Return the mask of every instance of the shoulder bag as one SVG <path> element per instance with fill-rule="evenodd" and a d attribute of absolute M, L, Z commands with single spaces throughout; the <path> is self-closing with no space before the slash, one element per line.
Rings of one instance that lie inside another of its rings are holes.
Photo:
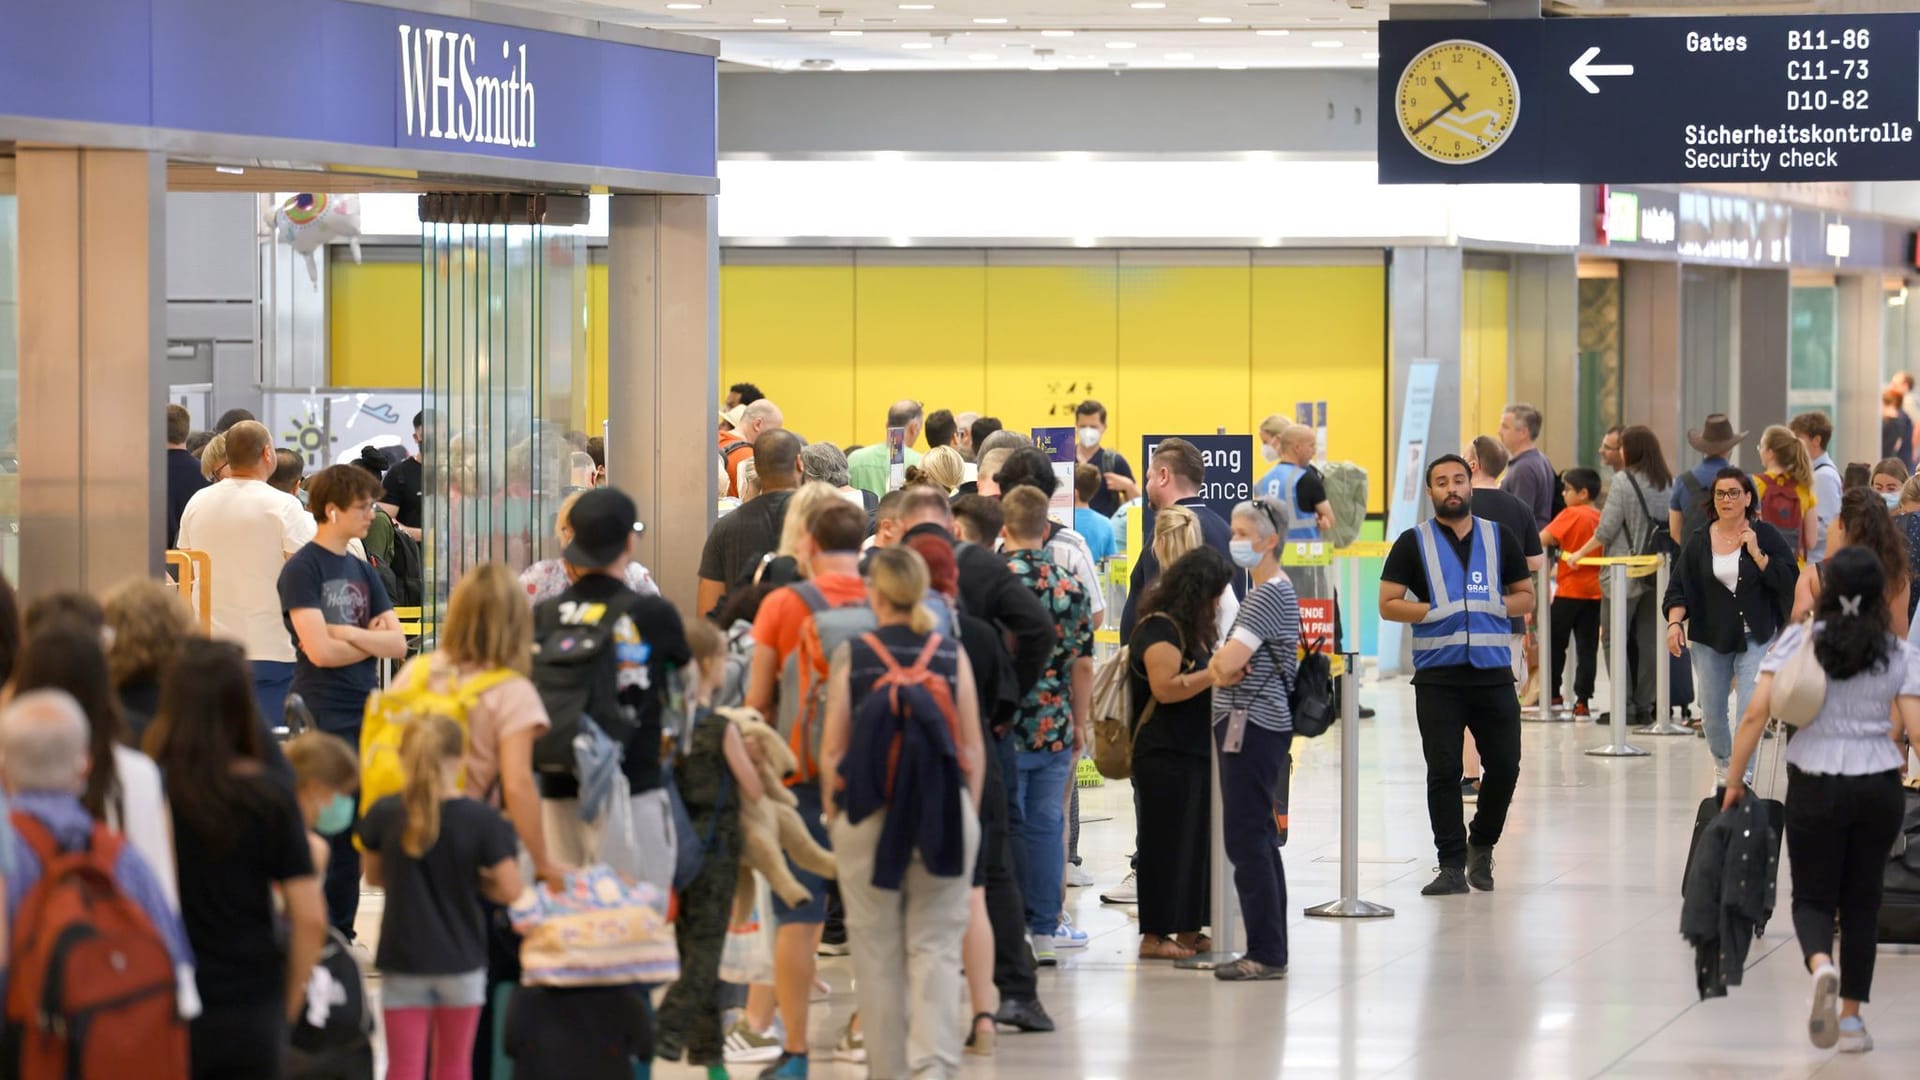
<path fill-rule="evenodd" d="M 1133 722 L 1134 703 L 1131 696 L 1130 645 L 1124 645 L 1097 670 L 1092 698 L 1093 743 L 1091 753 L 1097 770 L 1108 779 L 1130 779 L 1134 738 L 1138 730 L 1152 718 L 1158 703 L 1150 694 L 1137 723 Z M 1186 658 L 1184 633 L 1176 622 L 1164 614 L 1156 612 L 1146 618 L 1165 618 L 1175 628 L 1184 667 Z"/>
<path fill-rule="evenodd" d="M 1818 661 L 1814 645 L 1813 614 L 1809 614 L 1800 622 L 1804 635 L 1774 674 L 1771 693 L 1771 714 L 1791 727 L 1798 728 L 1804 727 L 1816 718 L 1823 707 L 1827 684 L 1826 674 Z"/>

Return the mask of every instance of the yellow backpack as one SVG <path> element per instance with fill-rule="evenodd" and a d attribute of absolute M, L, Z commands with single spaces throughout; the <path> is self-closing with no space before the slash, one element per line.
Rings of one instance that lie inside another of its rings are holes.
<path fill-rule="evenodd" d="M 417 716 L 440 715 L 456 721 L 465 737 L 469 731 L 469 713 L 481 695 L 519 674 L 509 669 L 492 669 L 462 680 L 455 677 L 435 679 L 436 672 L 430 657 L 413 664 L 405 681 L 371 693 L 365 707 L 360 743 L 360 784 L 359 813 L 362 817 L 382 798 L 401 793 L 406 777 L 399 750 L 406 725 Z M 483 798 L 485 793 L 468 793 Z"/>

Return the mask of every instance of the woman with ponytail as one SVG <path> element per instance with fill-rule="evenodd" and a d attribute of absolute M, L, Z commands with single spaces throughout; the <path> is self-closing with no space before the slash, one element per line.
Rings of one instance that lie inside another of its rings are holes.
<path fill-rule="evenodd" d="M 868 592 L 877 627 L 837 649 L 832 660 L 821 755 L 824 806 L 844 905 L 870 1073 L 875 1076 L 955 1076 L 960 1070 L 964 1030 L 956 1004 L 962 991 L 962 939 L 969 922 L 972 873 L 979 840 L 978 812 L 985 772 L 976 688 L 968 659 L 955 640 L 937 631 L 925 601 L 930 577 L 923 557 L 909 548 L 878 548 L 869 565 Z"/>
<path fill-rule="evenodd" d="M 1902 823 L 1905 804 L 1900 780 L 1907 752 L 1897 738 L 1920 739 L 1920 650 L 1894 635 L 1882 557 L 1869 546 L 1854 544 L 1832 552 L 1822 564 L 1824 578 L 1811 623 L 1788 626 L 1762 661 L 1757 681 L 1734 742 L 1723 806 L 1732 810 L 1745 794 L 1743 779 L 1771 712 L 1774 677 L 1812 633 L 1814 655 L 1827 679 L 1819 713 L 1786 744 L 1785 840 L 1791 865 L 1794 927 L 1813 986 L 1808 1033 L 1815 1048 L 1854 1052 L 1871 1050 L 1872 1042 L 1859 1015 L 1871 989 L 1884 874 Z M 1840 940 L 1836 969 L 1833 941 L 1837 924 Z"/>
<path fill-rule="evenodd" d="M 410 721 L 401 740 L 401 757 L 406 779 L 401 793 L 376 801 L 359 825 L 359 836 L 368 855 L 364 870 L 369 883 L 386 890 L 376 965 L 382 975 L 382 1003 L 391 1080 L 426 1080 L 430 1046 L 433 1080 L 461 1080 L 470 1075 L 475 1035 L 486 991 L 487 939 L 481 897 L 504 906 L 521 892 L 514 831 L 497 810 L 460 794 L 460 773 L 466 750 L 460 725 L 445 716 L 427 715 Z"/>

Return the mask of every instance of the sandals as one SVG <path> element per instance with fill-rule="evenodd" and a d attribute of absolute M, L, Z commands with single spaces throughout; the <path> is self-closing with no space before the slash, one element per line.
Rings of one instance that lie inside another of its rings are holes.
<path fill-rule="evenodd" d="M 1210 936 L 1204 933 L 1196 933 L 1190 941 L 1178 941 L 1176 936 L 1176 943 L 1193 951 L 1196 955 L 1205 954 L 1212 952 L 1212 942 Z"/>
<path fill-rule="evenodd" d="M 1148 935 L 1143 937 L 1139 949 L 1139 958 L 1143 960 L 1179 960 L 1188 959 L 1196 955 L 1195 950 L 1170 938 Z"/>
<path fill-rule="evenodd" d="M 972 1018 L 969 1025 L 970 1029 L 965 1045 L 965 1053 L 969 1055 L 987 1057 L 993 1056 L 997 1037 L 997 1028 L 995 1024 L 995 1014 L 988 1012 L 977 1012 Z M 981 1019 L 989 1020 L 989 1027 L 983 1031 L 978 1027 Z"/>

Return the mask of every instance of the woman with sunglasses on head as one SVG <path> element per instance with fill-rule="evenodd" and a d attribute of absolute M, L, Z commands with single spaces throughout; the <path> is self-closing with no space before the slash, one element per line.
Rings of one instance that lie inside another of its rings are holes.
<path fill-rule="evenodd" d="M 1826 536 L 1826 559 L 1846 547 L 1862 547 L 1879 558 L 1885 585 L 1884 603 L 1888 609 L 1892 633 L 1903 638 L 1908 635 L 1910 619 L 1910 592 L 1909 557 L 1905 541 L 1889 515 L 1882 496 L 1870 488 L 1856 488 L 1844 492 L 1839 511 L 1828 526 Z M 1798 622 L 1815 609 L 1823 590 L 1825 562 L 1808 564 L 1800 572 L 1791 621 Z"/>
<path fill-rule="evenodd" d="M 1230 634 L 1214 654 L 1205 674 L 1190 677 L 1213 682 L 1212 712 L 1226 853 L 1232 864 L 1247 934 L 1248 949 L 1242 958 L 1215 968 L 1215 977 L 1226 982 L 1285 978 L 1288 959 L 1285 875 L 1280 853 L 1279 815 L 1286 814 L 1286 784 L 1293 733 L 1288 694 L 1296 670 L 1300 628 L 1298 602 L 1293 585 L 1277 563 L 1287 514 L 1276 500 L 1262 497 L 1236 505 L 1231 518 L 1231 552 L 1235 565 L 1250 572 L 1253 582 Z"/>
<path fill-rule="evenodd" d="M 1691 641 L 1697 696 L 1702 708 L 1704 729 L 1715 764 L 1715 788 L 1725 785 L 1732 744 L 1728 694 L 1737 695 L 1739 713 L 1745 714 L 1763 654 L 1791 613 L 1799 568 L 1791 540 L 1757 518 L 1757 499 L 1751 479 L 1740 469 L 1728 465 L 1717 473 L 1707 495 L 1712 504 L 1710 522 L 1686 538 L 1662 605 L 1667 620 L 1666 641 L 1670 654 L 1679 656 L 1685 643 Z"/>

